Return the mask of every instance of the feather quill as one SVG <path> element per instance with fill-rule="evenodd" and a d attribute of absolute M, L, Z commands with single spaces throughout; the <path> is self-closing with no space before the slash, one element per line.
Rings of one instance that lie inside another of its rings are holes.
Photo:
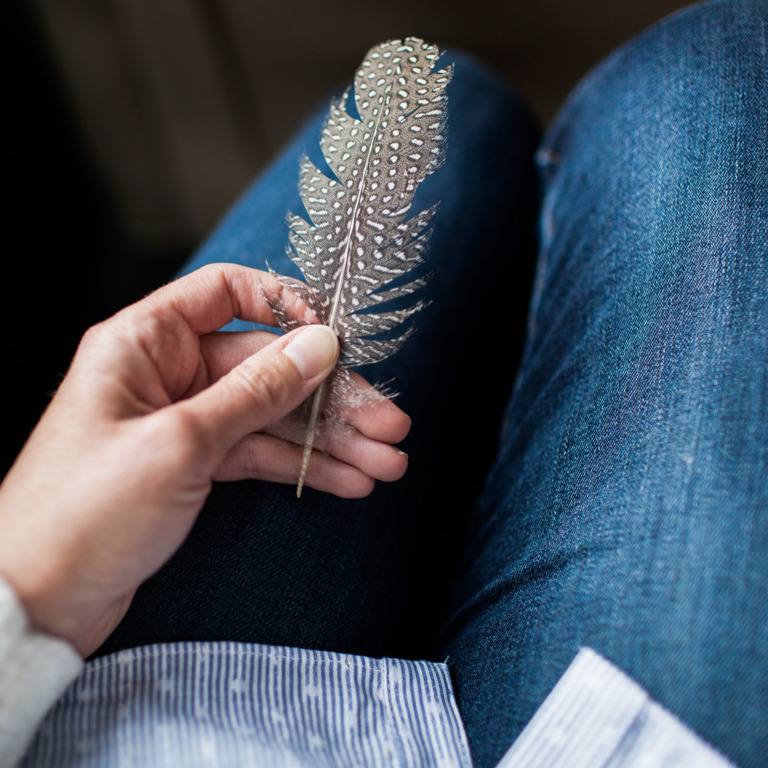
<path fill-rule="evenodd" d="M 382 361 L 397 351 L 414 330 L 406 321 L 426 306 L 424 300 L 407 300 L 395 309 L 370 311 L 382 303 L 409 296 L 425 285 L 427 277 L 408 275 L 423 263 L 430 233 L 429 225 L 437 205 L 411 215 L 410 210 L 415 191 L 422 181 L 444 162 L 447 90 L 453 67 L 434 68 L 440 55 L 438 48 L 414 37 L 382 43 L 369 51 L 356 74 L 352 92 L 359 117 L 347 113 L 349 90 L 332 103 L 320 137 L 321 150 L 335 178 L 327 176 L 305 156 L 301 159 L 299 191 L 310 221 L 294 214 L 287 217 L 290 230 L 288 254 L 303 274 L 306 284 L 277 275 L 283 284 L 302 298 L 319 320 L 335 331 L 340 343 L 339 369 L 312 396 L 296 494 L 301 495 L 321 414 L 334 395 L 343 397 L 352 385 L 346 369 Z M 301 325 L 274 305 L 276 318 L 285 331 Z"/>

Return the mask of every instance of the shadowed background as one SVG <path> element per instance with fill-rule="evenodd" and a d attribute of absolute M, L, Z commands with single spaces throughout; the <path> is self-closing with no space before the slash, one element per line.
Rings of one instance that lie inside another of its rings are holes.
<path fill-rule="evenodd" d="M 489 64 L 526 98 L 544 126 L 578 79 L 616 45 L 685 3 L 675 0 L 647 0 L 643 2 L 548 0 L 529 1 L 477 0 L 457 6 L 435 0 L 391 0 L 387 2 L 213 0 L 14 0 L 5 6 L 7 155 L 6 268 L 4 272 L 2 401 L 5 409 L 1 460 L 3 475 L 63 374 L 84 329 L 169 279 L 252 178 L 300 124 L 333 90 L 349 81 L 366 50 L 381 40 L 414 35 L 446 47 L 461 48 Z"/>

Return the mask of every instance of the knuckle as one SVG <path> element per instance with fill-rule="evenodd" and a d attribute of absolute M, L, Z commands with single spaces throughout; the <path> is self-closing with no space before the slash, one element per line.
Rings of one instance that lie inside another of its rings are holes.
<path fill-rule="evenodd" d="M 162 449 L 156 453 L 164 456 L 169 465 L 178 469 L 195 465 L 206 460 L 213 452 L 209 432 L 205 427 L 200 418 L 193 410 L 181 407 L 168 409 L 164 414 L 165 418 L 158 421 L 154 430 L 155 434 L 148 436 L 152 443 Z"/>
<path fill-rule="evenodd" d="M 208 263 L 202 266 L 198 270 L 198 274 L 204 276 L 217 276 L 221 274 L 227 266 L 221 263 L 213 262 L 215 263 Z"/>
<path fill-rule="evenodd" d="M 111 334 L 110 325 L 109 321 L 104 321 L 90 327 L 86 330 L 81 338 L 79 345 L 79 351 L 84 352 L 89 352 L 101 348 L 105 343 L 107 339 Z"/>

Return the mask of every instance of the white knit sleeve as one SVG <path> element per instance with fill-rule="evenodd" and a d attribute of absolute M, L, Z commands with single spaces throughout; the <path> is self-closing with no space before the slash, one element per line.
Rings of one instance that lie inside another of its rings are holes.
<path fill-rule="evenodd" d="M 21 759 L 40 722 L 56 700 L 82 669 L 83 661 L 71 646 L 63 641 L 40 633 L 30 627 L 26 613 L 10 586 L 0 578 L 0 768 L 10 768 Z"/>

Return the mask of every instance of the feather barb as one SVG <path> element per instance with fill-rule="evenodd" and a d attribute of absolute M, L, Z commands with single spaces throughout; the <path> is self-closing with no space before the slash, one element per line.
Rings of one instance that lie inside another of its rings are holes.
<path fill-rule="evenodd" d="M 301 271 L 307 284 L 299 292 L 318 318 L 335 332 L 340 342 L 339 365 L 345 368 L 379 362 L 398 350 L 414 329 L 406 322 L 427 304 L 412 297 L 427 282 L 423 274 L 411 274 L 424 263 L 435 205 L 408 218 L 414 193 L 423 180 L 444 162 L 447 110 L 446 87 L 452 75 L 452 67 L 435 68 L 441 51 L 416 37 L 382 43 L 369 51 L 358 70 L 352 91 L 332 102 L 320 137 L 321 150 L 334 176 L 327 176 L 305 156 L 301 160 L 299 190 L 310 221 L 294 214 L 287 217 L 290 230 L 288 255 Z M 330 379 L 313 394 L 302 457 L 296 496 L 301 496 L 318 428 L 327 403 L 336 396 L 334 382 Z M 351 94 L 358 116 L 351 115 L 345 107 Z M 275 315 L 285 328 L 295 327 L 288 318 L 283 324 L 278 311 Z M 291 289 L 296 281 L 278 276 Z"/>

